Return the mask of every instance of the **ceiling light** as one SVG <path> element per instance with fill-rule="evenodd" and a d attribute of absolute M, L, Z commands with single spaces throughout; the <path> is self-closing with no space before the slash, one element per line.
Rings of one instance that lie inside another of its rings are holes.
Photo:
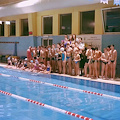
<path fill-rule="evenodd" d="M 16 4 L 16 7 L 26 7 L 31 6 L 35 4 L 40 1 L 42 0 L 26 0 L 28 1 L 24 1 Z"/>

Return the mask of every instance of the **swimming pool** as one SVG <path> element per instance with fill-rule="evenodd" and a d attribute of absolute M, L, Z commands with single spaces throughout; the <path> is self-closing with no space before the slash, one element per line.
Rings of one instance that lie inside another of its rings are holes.
<path fill-rule="evenodd" d="M 0 67 L 0 91 L 1 89 L 0 96 L 0 120 L 55 120 L 77 120 L 81 119 L 82 120 L 84 118 L 73 117 L 77 114 L 81 115 L 81 116 L 85 116 L 84 119 L 91 118 L 94 120 L 119 120 L 120 118 L 120 113 L 119 115 L 120 107 L 120 87 L 119 85 L 115 85 L 104 83 L 96 82 L 92 81 L 60 76 L 54 75 L 48 75 L 40 74 L 40 75 L 16 70 L 12 70 Z M 67 113 L 63 114 L 59 110 L 67 111 Z M 25 101 L 20 99 L 22 98 L 20 97 L 27 98 L 27 100 Z M 7 95 L 9 94 L 7 93 L 12 93 L 12 95 Z M 36 101 L 41 102 L 37 104 L 35 103 L 37 103 Z M 94 93 L 90 92 L 88 91 L 94 91 Z M 31 100 L 35 100 L 33 101 L 31 103 Z M 37 105 L 41 103 L 43 104 L 39 105 Z M 72 114 L 72 113 L 76 113 L 76 114 Z M 29 103 L 28 101 L 29 98 Z"/>

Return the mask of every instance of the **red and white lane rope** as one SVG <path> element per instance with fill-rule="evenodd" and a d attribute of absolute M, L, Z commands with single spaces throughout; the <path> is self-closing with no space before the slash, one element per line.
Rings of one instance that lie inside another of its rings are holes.
<path fill-rule="evenodd" d="M 67 111 L 56 107 L 52 106 L 42 103 L 41 103 L 37 101 L 32 100 L 27 98 L 16 95 L 11 93 L 0 90 L 0 93 L 10 96 L 16 99 L 18 99 L 29 102 L 30 103 L 31 103 L 44 107 L 48 109 L 50 109 L 54 111 L 56 111 L 60 113 L 66 114 L 80 119 L 87 120 L 94 120 L 91 118 L 89 118 L 78 114 Z"/>
<path fill-rule="evenodd" d="M 108 97 L 114 99 L 120 100 L 120 97 L 113 96 L 111 95 L 103 94 L 95 92 L 89 91 L 84 90 L 75 88 L 65 86 L 54 84 L 45 82 L 34 80 L 29 79 L 20 77 L 12 76 L 13 75 L 2 74 L 0 73 L 1 76 L 8 77 L 14 77 L 24 81 L 28 81 L 32 82 L 46 85 L 51 86 L 52 86 L 56 87 L 70 90 L 80 92 L 91 94 L 101 96 Z"/>

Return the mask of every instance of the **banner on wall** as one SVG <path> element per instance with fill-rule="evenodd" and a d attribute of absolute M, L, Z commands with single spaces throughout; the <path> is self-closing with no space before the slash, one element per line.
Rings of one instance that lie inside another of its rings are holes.
<path fill-rule="evenodd" d="M 120 5 L 120 0 L 114 0 L 114 4 L 116 5 Z"/>
<path fill-rule="evenodd" d="M 102 35 L 77 35 L 77 39 L 79 37 L 81 37 L 83 42 L 84 42 L 86 47 L 90 44 L 93 46 L 91 47 L 98 47 L 99 50 L 101 50 L 102 46 Z"/>
<path fill-rule="evenodd" d="M 100 3 L 107 4 L 108 4 L 108 0 L 100 0 Z"/>

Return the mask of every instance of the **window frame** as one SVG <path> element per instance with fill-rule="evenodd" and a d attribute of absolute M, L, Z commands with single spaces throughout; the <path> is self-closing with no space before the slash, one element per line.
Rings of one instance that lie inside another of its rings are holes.
<path fill-rule="evenodd" d="M 21 36 L 29 36 L 29 22 L 28 18 L 21 18 L 23 19 L 19 19 L 21 20 Z M 22 30 L 23 30 L 22 25 L 22 20 L 24 20 L 27 19 L 28 21 L 28 35 L 23 35 L 23 31 Z"/>
<path fill-rule="evenodd" d="M 63 13 L 59 14 L 59 35 L 64 35 L 66 34 L 61 34 L 61 27 L 60 29 L 61 25 L 61 15 L 64 15 L 71 14 L 71 33 L 70 34 L 66 33 L 67 35 L 71 35 L 72 33 L 72 23 L 73 25 L 72 20 L 72 12 L 70 13 Z"/>
<path fill-rule="evenodd" d="M 0 37 L 3 37 L 5 36 L 5 22 L 3 20 L 2 23 L 4 26 L 4 30 L 3 34 L 4 32 L 3 36 L 0 35 Z"/>
<path fill-rule="evenodd" d="M 79 11 L 79 35 L 94 35 L 95 33 L 95 24 L 94 27 L 94 32 L 92 33 L 82 33 L 82 14 L 80 13 L 87 12 L 94 11 L 94 24 L 95 22 L 95 9 L 87 11 Z"/>
<path fill-rule="evenodd" d="M 16 20 L 10 20 L 9 31 L 9 36 L 11 37 L 14 36 L 12 37 L 16 36 Z M 10 35 L 11 31 L 10 29 L 11 21 L 15 21 L 15 35 Z"/>
<path fill-rule="evenodd" d="M 103 34 L 107 34 L 105 35 L 109 34 L 107 35 L 112 34 L 120 34 L 120 32 L 106 32 L 105 29 L 104 16 L 103 11 L 106 10 L 115 9 L 120 8 L 120 7 L 108 7 L 110 8 L 105 8 L 101 9 L 102 18 L 103 26 Z"/>
<path fill-rule="evenodd" d="M 47 40 L 47 47 L 49 45 L 49 41 L 52 40 L 53 41 L 53 38 L 42 38 L 42 46 L 46 46 L 44 44 L 44 40 Z M 53 42 L 51 43 L 53 44 Z"/>
<path fill-rule="evenodd" d="M 53 15 L 49 15 L 47 16 L 42 16 L 42 33 L 43 37 L 45 35 L 53 35 Z M 52 34 L 44 34 L 44 18 L 47 17 L 52 17 Z"/>

